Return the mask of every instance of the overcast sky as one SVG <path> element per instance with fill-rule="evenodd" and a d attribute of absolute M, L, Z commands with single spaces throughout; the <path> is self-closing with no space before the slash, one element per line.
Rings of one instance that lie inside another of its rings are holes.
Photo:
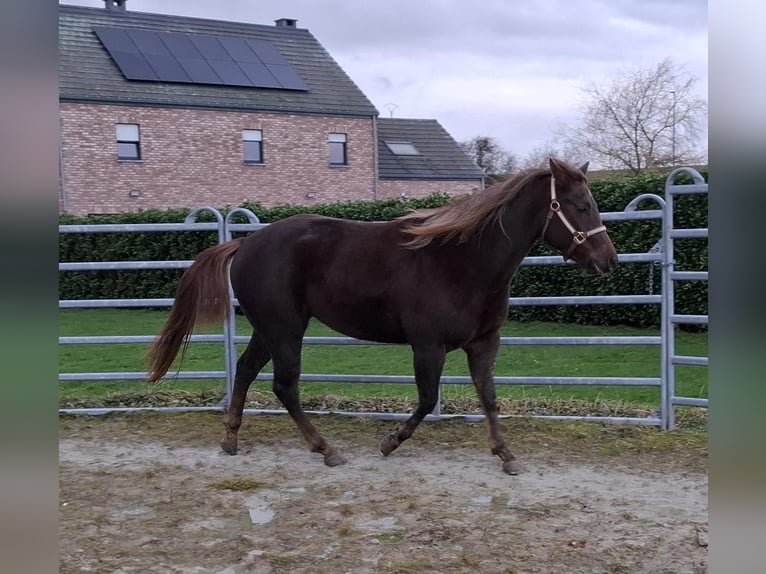
<path fill-rule="evenodd" d="M 651 67 L 668 57 L 698 78 L 698 94 L 707 100 L 708 79 L 707 2 L 703 0 L 416 0 L 127 0 L 127 10 L 170 14 L 271 25 L 281 17 L 298 19 L 298 27 L 308 29 L 369 98 L 383 116 L 436 119 L 460 142 L 479 135 L 495 137 L 505 149 L 522 157 L 549 142 L 555 145 L 553 130 L 557 122 L 575 123 L 583 86 L 590 83 L 604 84 L 625 68 Z M 70 0 L 60 3 L 104 7 L 103 0 Z"/>

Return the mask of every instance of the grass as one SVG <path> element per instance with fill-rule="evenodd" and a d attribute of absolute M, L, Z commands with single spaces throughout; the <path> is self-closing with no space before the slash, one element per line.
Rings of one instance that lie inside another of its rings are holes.
<path fill-rule="evenodd" d="M 660 369 L 660 350 L 658 346 L 505 346 L 500 349 L 496 366 L 497 376 L 659 377 Z M 350 347 L 306 345 L 303 350 L 303 373 L 412 375 L 411 352 L 407 346 L 356 346 Z M 155 335 L 167 316 L 167 311 L 119 309 L 65 309 L 59 313 L 59 336 L 126 335 Z M 500 398 L 540 398 L 556 400 L 622 401 L 640 405 L 657 406 L 660 390 L 652 387 L 561 386 L 498 385 L 497 393 Z M 143 371 L 145 345 L 125 344 L 103 345 L 60 345 L 59 366 L 62 373 Z M 220 380 L 168 380 L 152 385 L 139 381 L 117 381 L 64 382 L 59 385 L 62 399 L 80 397 L 98 398 L 118 392 L 139 393 L 166 391 L 212 392 L 224 388 Z M 656 330 L 624 327 L 608 327 L 533 322 L 505 324 L 503 336 L 651 336 L 659 334 Z M 418 395 L 413 384 L 303 383 L 301 391 L 304 397 L 331 395 L 362 399 L 393 397 L 414 401 Z M 182 366 L 183 370 L 223 370 L 222 345 L 197 343 L 191 346 Z M 707 370 L 699 367 L 678 367 L 677 372 L 677 395 L 707 398 Z M 679 354 L 707 356 L 707 334 L 678 332 L 676 339 Z M 464 353 L 456 351 L 448 355 L 444 375 L 468 375 Z M 459 399 L 476 396 L 472 385 L 446 385 L 441 386 L 444 399 Z M 337 334 L 320 323 L 311 321 L 307 336 L 329 336 Z M 270 395 L 270 382 L 256 382 L 250 389 Z M 244 318 L 238 317 L 238 334 L 247 335 L 251 332 Z M 215 333 L 220 331 L 214 327 L 197 331 Z M 176 362 L 170 372 L 179 367 Z M 270 364 L 263 371 L 270 372 Z"/>

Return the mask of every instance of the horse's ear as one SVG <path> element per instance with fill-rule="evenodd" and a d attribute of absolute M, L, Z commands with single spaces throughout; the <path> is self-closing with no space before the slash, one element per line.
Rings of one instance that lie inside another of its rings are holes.
<path fill-rule="evenodd" d="M 587 172 L 587 170 L 589 165 L 589 161 L 587 161 L 579 167 L 584 176 Z"/>
<path fill-rule="evenodd" d="M 566 174 L 566 169 L 560 160 L 549 156 L 549 166 L 552 173 L 555 178 L 559 179 L 563 179 Z"/>

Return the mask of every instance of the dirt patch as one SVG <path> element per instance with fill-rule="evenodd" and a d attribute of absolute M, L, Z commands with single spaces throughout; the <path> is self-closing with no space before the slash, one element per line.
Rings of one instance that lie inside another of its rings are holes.
<path fill-rule="evenodd" d="M 695 573 L 707 571 L 707 455 L 705 434 L 693 431 L 663 432 L 653 429 L 519 419 L 502 421 L 504 435 L 528 471 L 513 478 L 502 473 L 499 460 L 488 452 L 483 425 L 456 420 L 422 424 L 415 436 L 387 459 L 378 455 L 377 444 L 395 423 L 330 416 L 314 418 L 327 439 L 340 448 L 349 463 L 336 469 L 323 466 L 321 456 L 309 453 L 287 416 L 256 416 L 245 418 L 239 456 L 224 455 L 216 444 L 223 430 L 218 413 L 161 414 L 144 413 L 101 417 L 63 416 L 60 427 L 60 572 L 141 573 L 397 573 L 429 572 L 536 573 Z"/>

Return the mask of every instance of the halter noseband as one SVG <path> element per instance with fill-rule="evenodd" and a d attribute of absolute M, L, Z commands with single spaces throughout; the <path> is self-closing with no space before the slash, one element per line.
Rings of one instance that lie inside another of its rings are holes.
<path fill-rule="evenodd" d="M 561 209 L 561 205 L 556 196 L 555 181 L 555 177 L 551 176 L 551 199 L 550 206 L 540 238 L 544 241 L 546 232 L 549 224 L 554 214 L 556 214 L 567 229 L 572 233 L 573 241 L 565 253 L 561 253 L 557 248 L 553 248 L 567 260 L 576 248 L 583 243 L 590 237 L 598 233 L 606 231 L 606 227 L 602 225 L 586 232 L 577 230 L 568 220 Z"/>

